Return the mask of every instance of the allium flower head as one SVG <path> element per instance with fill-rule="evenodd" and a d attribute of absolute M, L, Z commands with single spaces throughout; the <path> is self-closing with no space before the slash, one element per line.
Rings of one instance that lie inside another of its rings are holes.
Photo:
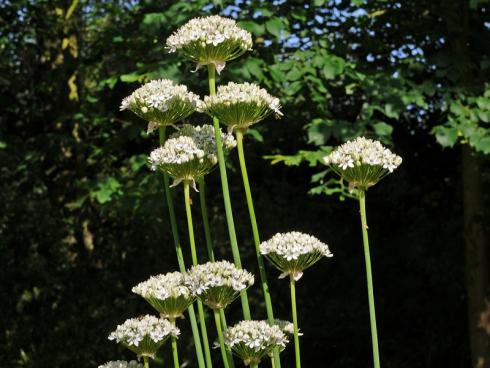
<path fill-rule="evenodd" d="M 161 317 L 173 320 L 182 316 L 185 311 L 193 302 L 195 298 L 185 283 L 186 276 L 179 272 L 173 272 L 154 276 L 132 288 L 133 292 L 143 297 L 152 306 L 159 312 Z"/>
<path fill-rule="evenodd" d="M 143 368 L 143 364 L 139 363 L 136 361 L 130 361 L 130 362 L 118 360 L 119 361 L 111 361 L 99 366 L 98 368 Z"/>
<path fill-rule="evenodd" d="M 252 39 L 251 34 L 238 26 L 235 20 L 215 15 L 206 17 L 192 19 L 182 26 L 167 39 L 166 45 L 170 53 L 177 51 L 182 52 L 184 56 L 196 62 L 198 66 L 202 65 L 215 64 L 218 74 L 225 66 L 226 62 L 237 58 L 252 48 Z"/>
<path fill-rule="evenodd" d="M 282 271 L 281 278 L 292 275 L 296 281 L 301 278 L 303 271 L 314 264 L 323 257 L 332 257 L 333 255 L 330 251 L 327 245 L 316 238 L 310 235 L 298 232 L 290 232 L 286 233 L 277 233 L 271 239 L 260 244 L 260 252 L 267 257 L 275 267 Z"/>
<path fill-rule="evenodd" d="M 252 125 L 262 120 L 273 112 L 277 118 L 283 115 L 280 110 L 280 102 L 278 98 L 272 96 L 264 89 L 255 84 L 246 82 L 240 84 L 231 82 L 223 86 L 218 86 L 217 95 L 205 96 L 202 108 L 203 112 L 217 118 L 231 129 L 238 129 L 245 130 Z"/>
<path fill-rule="evenodd" d="M 338 147 L 332 152 L 324 158 L 324 162 L 328 165 L 344 179 L 348 182 L 350 189 L 358 188 L 364 190 L 374 185 L 387 175 L 395 170 L 402 162 L 402 158 L 383 146 L 380 142 L 362 137 L 359 137 Z"/>
<path fill-rule="evenodd" d="M 201 299 L 203 303 L 213 309 L 217 309 L 224 308 L 232 302 L 239 296 L 240 292 L 251 286 L 254 282 L 254 276 L 245 270 L 237 268 L 235 265 L 227 261 L 220 261 L 216 262 L 210 262 L 192 267 L 189 271 L 187 281 L 189 287 L 196 296 Z"/>
<path fill-rule="evenodd" d="M 148 129 L 149 133 L 161 126 L 171 125 L 176 123 L 187 117 L 200 107 L 202 102 L 197 95 L 189 91 L 185 85 L 177 85 L 173 81 L 166 79 L 152 80 L 136 90 L 122 101 L 120 109 L 123 110 L 128 109 L 149 122 Z"/>
<path fill-rule="evenodd" d="M 145 356 L 154 358 L 156 352 L 166 341 L 168 337 L 172 336 L 176 337 L 180 334 L 180 330 L 167 320 L 162 318 L 158 318 L 154 316 L 146 315 L 140 317 L 126 320 L 122 325 L 118 325 L 116 329 L 109 336 L 109 340 L 115 340 L 123 345 L 138 355 L 138 357 Z"/>
<path fill-rule="evenodd" d="M 242 321 L 226 330 L 224 333 L 225 344 L 239 357 L 243 360 L 245 365 L 254 365 L 259 364 L 262 359 L 272 353 L 273 349 L 277 347 L 283 350 L 288 342 L 286 335 L 277 325 L 271 325 L 265 321 L 260 321 L 249 320 Z"/>
<path fill-rule="evenodd" d="M 214 128 L 210 125 L 197 126 L 185 125 L 179 131 L 170 136 L 163 146 L 158 148 L 150 153 L 149 160 L 152 170 L 160 169 L 175 178 L 174 186 L 185 180 L 189 181 L 194 184 L 195 180 L 209 173 L 218 162 Z M 225 152 L 236 146 L 236 142 L 232 134 L 220 132 Z"/>

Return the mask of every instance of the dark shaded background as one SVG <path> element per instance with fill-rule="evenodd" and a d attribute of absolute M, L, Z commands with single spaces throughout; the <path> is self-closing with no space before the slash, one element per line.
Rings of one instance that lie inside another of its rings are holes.
<path fill-rule="evenodd" d="M 468 313 L 468 298 L 475 298 L 485 308 L 486 277 L 480 278 L 483 291 L 470 295 L 466 275 L 474 274 L 464 261 L 483 254 L 469 252 L 465 223 L 463 193 L 470 191 L 483 209 L 472 219 L 488 232 L 488 157 L 488 121 L 469 118 L 449 107 L 461 103 L 467 113 L 490 110 L 473 102 L 488 91 L 489 3 L 485 1 L 424 2 L 346 1 L 211 2 L 203 1 L 0 1 L 0 88 L 1 92 L 0 161 L 0 240 L 1 270 L 0 367 L 94 367 L 108 360 L 133 357 L 106 337 L 124 319 L 153 311 L 129 290 L 150 275 L 177 269 L 160 178 L 146 168 L 146 154 L 157 145 L 157 137 L 144 134 L 145 124 L 129 113 L 118 111 L 121 99 L 145 81 L 156 77 L 179 80 L 201 95 L 206 93 L 205 70 L 191 73 L 194 65 L 164 51 L 164 38 L 191 17 L 217 13 L 238 18 L 254 34 L 254 51 L 226 68 L 218 83 L 247 80 L 261 83 L 282 100 L 285 116 L 280 122 L 269 118 L 247 137 L 246 151 L 261 236 L 264 241 L 278 231 L 306 231 L 327 242 L 335 256 L 308 270 L 297 286 L 304 367 L 366 367 L 372 363 L 364 265 L 357 202 L 325 194 L 339 187 L 312 176 L 325 169 L 316 162 L 330 146 L 360 134 L 381 139 L 405 160 L 399 169 L 368 192 L 368 209 L 381 355 L 383 367 L 467 367 L 477 362 L 468 331 L 474 331 L 485 356 L 489 338 L 477 327 L 479 315 Z M 256 266 L 250 225 L 236 157 L 232 154 L 228 171 L 236 226 L 244 266 L 255 273 Z M 219 178 L 216 171 L 206 178 L 214 246 L 223 258 L 231 259 Z M 290 319 L 288 286 L 273 268 L 268 268 L 274 305 L 278 318 Z M 183 246 L 187 250 L 182 188 L 174 189 Z M 462 163 L 477 170 L 476 182 L 484 189 L 479 193 L 462 180 Z M 182 323 L 182 360 L 192 361 L 193 350 L 187 325 Z M 254 318 L 266 317 L 258 286 L 251 290 Z M 195 221 L 201 254 L 205 252 L 197 194 L 193 193 Z M 230 321 L 240 320 L 239 302 L 230 307 Z M 294 366 L 291 347 L 284 354 L 284 367 Z M 275 158 L 282 162 L 271 166 L 264 156 L 289 154 Z M 478 267 L 486 275 L 486 257 Z M 192 122 L 205 121 L 207 117 L 196 115 Z M 169 347 L 164 347 L 161 358 L 169 357 Z M 485 235 L 477 243 L 486 248 Z M 313 186 L 320 195 L 307 194 Z M 468 125 L 454 126 L 454 119 Z M 461 150 L 470 152 L 466 162 Z"/>

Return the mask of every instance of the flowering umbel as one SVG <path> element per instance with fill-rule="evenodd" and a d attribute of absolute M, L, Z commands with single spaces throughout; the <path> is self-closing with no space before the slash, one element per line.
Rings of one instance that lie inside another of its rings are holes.
<path fill-rule="evenodd" d="M 182 316 L 185 311 L 193 302 L 195 298 L 185 283 L 186 276 L 179 272 L 173 272 L 154 276 L 132 288 L 132 291 L 147 300 L 149 304 L 159 312 L 161 317 L 173 320 Z"/>
<path fill-rule="evenodd" d="M 277 325 L 271 325 L 266 321 L 260 321 L 249 320 L 242 321 L 226 330 L 224 333 L 225 344 L 239 357 L 243 360 L 245 365 L 257 365 L 266 356 L 271 355 L 274 348 L 278 348 L 282 351 L 288 342 L 286 335 Z"/>
<path fill-rule="evenodd" d="M 282 116 L 281 108 L 279 99 L 272 96 L 264 89 L 255 84 L 246 82 L 240 84 L 231 82 L 223 86 L 218 86 L 217 95 L 205 96 L 202 108 L 203 112 L 219 119 L 221 123 L 228 126 L 230 130 L 236 129 L 245 130 L 263 119 L 273 113 L 278 118 Z"/>
<path fill-rule="evenodd" d="M 175 179 L 173 186 L 177 185 L 182 181 L 190 181 L 194 187 L 195 180 L 209 173 L 218 162 L 214 128 L 210 125 L 196 126 L 188 125 L 184 125 L 184 127 L 170 136 L 163 146 L 158 148 L 150 153 L 149 160 L 152 170 L 160 169 L 170 175 Z M 231 134 L 221 132 L 222 136 L 223 147 L 226 152 L 236 146 L 236 141 Z"/>
<path fill-rule="evenodd" d="M 189 21 L 175 32 L 167 39 L 166 45 L 170 53 L 179 51 L 186 57 L 196 62 L 198 67 L 202 65 L 214 64 L 218 73 L 225 67 L 226 62 L 237 58 L 252 48 L 252 39 L 251 34 L 238 26 L 235 20 L 216 15 L 212 16 L 195 18 Z"/>
<path fill-rule="evenodd" d="M 203 303 L 215 310 L 224 308 L 232 302 L 239 296 L 240 292 L 251 286 L 254 282 L 254 276 L 245 270 L 237 268 L 235 265 L 227 261 L 220 261 L 216 262 L 210 262 L 203 264 L 194 266 L 189 270 L 187 281 L 189 287 L 196 296 L 201 299 Z"/>
<path fill-rule="evenodd" d="M 123 110 L 127 109 L 133 112 L 142 118 L 148 121 L 148 134 L 160 126 L 171 125 L 183 120 L 199 108 L 202 102 L 197 95 L 189 91 L 185 85 L 177 85 L 173 81 L 166 79 L 161 79 L 148 82 L 136 90 L 122 101 L 120 109 Z"/>
<path fill-rule="evenodd" d="M 147 357 L 154 358 L 157 351 L 166 341 L 168 337 L 172 336 L 176 337 L 180 334 L 180 330 L 167 320 L 162 318 L 158 318 L 154 316 L 146 315 L 140 317 L 126 320 L 122 325 L 118 325 L 116 329 L 109 336 L 109 340 L 115 340 L 137 354 L 138 357 Z"/>
<path fill-rule="evenodd" d="M 129 362 L 125 361 L 117 360 L 119 361 L 111 361 L 99 366 L 98 368 L 143 368 L 143 364 L 139 363 L 138 362 L 134 360 Z"/>
<path fill-rule="evenodd" d="M 314 264 L 323 257 L 334 257 L 327 245 L 322 242 L 313 236 L 298 232 L 290 232 L 286 233 L 277 233 L 271 239 L 260 244 L 260 252 L 278 269 L 283 272 L 279 277 L 281 278 L 292 275 L 296 281 L 302 277 L 303 271 Z"/>
<path fill-rule="evenodd" d="M 351 190 L 356 188 L 364 190 L 374 185 L 387 175 L 395 170 L 402 162 L 402 158 L 383 146 L 380 142 L 362 137 L 359 137 L 338 147 L 328 155 L 324 157 L 324 162 L 328 165 L 339 175 L 348 182 Z"/>

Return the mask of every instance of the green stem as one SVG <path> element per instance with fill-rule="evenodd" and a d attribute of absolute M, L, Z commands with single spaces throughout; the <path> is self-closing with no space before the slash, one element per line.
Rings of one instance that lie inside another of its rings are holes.
<path fill-rule="evenodd" d="M 185 180 L 184 183 L 184 188 L 185 206 L 187 219 L 189 238 L 190 245 L 191 251 L 192 263 L 195 267 L 198 263 L 197 254 L 196 250 L 194 233 L 192 216 L 190 200 L 190 185 L 189 181 Z M 198 313 L 201 327 L 201 331 L 204 348 L 206 362 L 207 368 L 212 367 L 211 355 L 205 320 L 204 309 L 201 300 L 197 299 Z"/>
<path fill-rule="evenodd" d="M 178 348 L 177 345 L 177 338 L 174 336 L 172 336 L 171 340 L 172 352 L 173 358 L 174 368 L 179 368 Z M 175 320 L 171 320 L 170 322 L 175 326 Z"/>
<path fill-rule="evenodd" d="M 178 232 L 172 194 L 169 184 L 169 179 L 168 175 L 164 173 L 163 176 L 165 195 L 168 209 L 172 233 L 177 256 L 178 265 L 180 272 L 185 273 L 186 269 Z M 193 305 L 191 305 L 188 309 L 189 318 L 194 341 L 197 359 L 199 368 L 206 368 L 197 322 Z M 166 136 L 165 127 L 160 127 L 159 130 L 160 145 L 163 146 Z"/>
<path fill-rule="evenodd" d="M 225 331 L 229 328 L 228 327 L 224 311 L 223 309 L 219 309 L 220 318 L 223 331 Z M 233 356 L 232 352 L 229 350 L 227 350 L 227 355 L 228 361 L 230 368 L 234 368 L 235 367 L 234 363 Z"/>
<path fill-rule="evenodd" d="M 248 173 L 245 158 L 243 143 L 243 132 L 240 130 L 236 130 L 237 149 L 243 182 L 252 230 L 257 260 L 259 268 L 259 273 L 264 297 L 266 308 L 268 322 L 273 325 L 274 319 L 272 304 L 265 266 L 263 257 L 260 251 L 260 238 L 254 207 L 248 175 Z M 277 347 L 274 351 L 274 360 L 278 368 L 280 367 L 279 350 Z"/>
<path fill-rule="evenodd" d="M 209 261 L 214 262 L 215 260 L 212 244 L 212 239 L 210 229 L 209 220 L 206 202 L 206 186 L 203 176 L 198 181 L 200 201 L 201 211 L 203 222 L 205 237 L 206 245 Z"/>
<path fill-rule="evenodd" d="M 225 345 L 223 336 L 223 332 L 221 324 L 221 320 L 219 312 L 216 310 L 214 310 L 214 314 L 216 326 L 218 334 L 218 338 L 220 346 L 221 353 L 224 367 L 229 368 L 227 352 Z"/>
<path fill-rule="evenodd" d="M 271 363 L 271 368 L 276 368 L 274 357 L 271 357 L 270 361 Z"/>
<path fill-rule="evenodd" d="M 370 321 L 372 340 L 373 359 L 375 368 L 380 368 L 380 363 L 378 343 L 376 320 L 375 308 L 374 293 L 369 246 L 368 229 L 366 213 L 366 207 L 365 200 L 366 194 L 364 190 L 359 190 L 359 200 L 363 240 L 366 269 L 367 278 L 368 296 L 370 317 Z"/>
<path fill-rule="evenodd" d="M 234 223 L 227 177 L 225 161 L 221 136 L 221 132 L 218 119 L 213 118 L 213 122 L 215 133 L 215 137 L 217 148 L 219 168 L 221 180 L 226 217 L 230 240 L 231 248 L 235 265 L 237 268 L 242 268 Z M 214 64 L 208 64 L 208 78 L 210 95 L 216 95 L 216 70 Z M 250 320 L 251 316 L 247 293 L 245 289 L 240 295 L 244 319 Z"/>
<path fill-rule="evenodd" d="M 144 364 L 144 368 L 149 368 L 149 364 L 148 357 L 144 356 L 143 358 Z"/>
<path fill-rule="evenodd" d="M 290 284 L 291 298 L 292 316 L 294 328 L 294 334 L 295 354 L 296 368 L 301 368 L 300 351 L 298 328 L 297 311 L 296 302 L 295 281 L 294 276 L 290 273 Z"/>

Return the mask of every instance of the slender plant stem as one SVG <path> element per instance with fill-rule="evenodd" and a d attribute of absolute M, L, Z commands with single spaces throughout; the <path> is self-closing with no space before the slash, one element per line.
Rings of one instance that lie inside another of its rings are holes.
<path fill-rule="evenodd" d="M 206 185 L 203 177 L 198 180 L 200 200 L 201 210 L 204 228 L 207 249 L 209 261 L 214 262 L 215 260 L 214 253 L 212 247 L 212 239 L 210 230 L 208 213 L 207 209 L 206 200 Z M 228 329 L 227 328 L 227 324 L 225 314 L 223 309 L 219 310 L 222 325 L 224 330 Z M 228 362 L 231 368 L 235 367 L 232 353 L 227 350 L 228 358 Z"/>
<path fill-rule="evenodd" d="M 205 181 L 202 176 L 198 181 L 200 201 L 201 211 L 203 223 L 207 250 L 209 261 L 214 262 L 215 260 L 212 243 L 212 239 L 210 229 L 209 220 L 206 202 L 206 186 Z"/>
<path fill-rule="evenodd" d="M 173 358 L 174 368 L 179 368 L 179 360 L 178 355 L 177 338 L 174 336 L 172 336 L 171 339 L 172 352 Z M 171 322 L 174 327 L 175 325 L 175 319 L 171 319 L 170 322 Z"/>
<path fill-rule="evenodd" d="M 270 360 L 271 364 L 271 368 L 277 368 L 275 364 L 275 362 L 274 357 L 271 357 Z"/>
<path fill-rule="evenodd" d="M 272 303 L 270 293 L 264 261 L 263 257 L 260 251 L 260 238 L 254 207 L 250 184 L 249 182 L 243 144 L 243 132 L 240 130 L 236 130 L 237 149 L 243 182 L 252 230 L 260 277 L 266 308 L 268 322 L 273 325 L 274 319 Z M 274 360 L 278 368 L 280 367 L 279 350 L 277 347 L 273 353 Z"/>
<path fill-rule="evenodd" d="M 219 168 L 221 180 L 225 209 L 226 217 L 230 240 L 231 248 L 235 265 L 237 268 L 242 268 L 240 256 L 235 229 L 232 210 L 225 163 L 220 128 L 218 119 L 213 118 L 213 122 L 215 133 L 215 137 L 217 148 Z M 216 70 L 214 64 L 208 64 L 208 78 L 210 95 L 216 95 Z M 247 293 L 245 290 L 240 293 L 243 315 L 245 320 L 250 320 L 251 316 Z"/>
<path fill-rule="evenodd" d="M 164 173 L 163 175 L 164 187 L 173 238 L 177 257 L 178 265 L 180 272 L 185 273 L 186 269 L 183 255 L 180 242 L 175 213 L 172 194 L 169 184 L 169 179 L 168 175 Z M 194 309 L 194 308 L 191 304 L 188 309 L 189 318 L 194 341 L 197 359 L 199 368 L 206 368 L 199 332 L 198 326 Z M 160 145 L 163 146 L 166 138 L 165 127 L 160 127 L 159 130 Z"/>
<path fill-rule="evenodd" d="M 149 368 L 149 362 L 148 357 L 144 356 L 143 358 L 144 364 L 144 368 Z"/>
<path fill-rule="evenodd" d="M 223 332 L 221 324 L 221 320 L 219 311 L 215 310 L 214 309 L 214 314 L 216 326 L 218 334 L 218 338 L 220 346 L 221 352 L 224 368 L 230 368 L 228 361 L 228 356 L 224 341 L 223 334 Z"/>
<path fill-rule="evenodd" d="M 187 219 L 189 238 L 190 245 L 191 251 L 192 263 L 195 267 L 198 263 L 197 254 L 196 250 L 194 233 L 192 216 L 190 198 L 190 185 L 189 181 L 185 180 L 184 183 L 184 188 L 185 206 Z M 207 368 L 212 367 L 211 355 L 205 320 L 204 309 L 201 300 L 197 299 L 198 313 L 201 327 L 201 331 L 204 348 L 206 362 Z"/>
<path fill-rule="evenodd" d="M 372 340 L 373 359 L 375 368 L 380 368 L 380 363 L 377 331 L 375 307 L 374 292 L 369 246 L 368 229 L 366 213 L 366 204 L 365 202 L 366 194 L 364 190 L 359 190 L 359 199 L 361 222 L 364 250 L 366 268 L 367 280 L 368 296 L 370 317 L 370 321 Z"/>
<path fill-rule="evenodd" d="M 250 365 L 250 368 L 258 368 L 258 365 L 257 364 L 254 364 Z"/>
<path fill-rule="evenodd" d="M 301 368 L 300 347 L 299 343 L 298 324 L 297 313 L 296 300 L 295 281 L 294 276 L 290 273 L 290 284 L 291 298 L 292 316 L 294 328 L 294 334 L 295 354 L 296 368 Z"/>

